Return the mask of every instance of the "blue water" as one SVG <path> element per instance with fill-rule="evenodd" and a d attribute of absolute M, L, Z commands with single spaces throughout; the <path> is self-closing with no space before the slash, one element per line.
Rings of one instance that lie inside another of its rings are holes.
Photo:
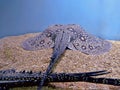
<path fill-rule="evenodd" d="M 97 36 L 101 37 L 105 39 L 109 39 L 120 40 L 120 19 L 119 21 L 120 15 L 120 0 L 0 0 L 0 38 L 11 35 L 17 35 L 34 32 L 38 32 L 42 31 L 49 25 L 58 23 L 61 24 L 67 24 L 71 23 L 78 24 L 82 25 L 86 30 L 86 31 L 91 33 Z"/>

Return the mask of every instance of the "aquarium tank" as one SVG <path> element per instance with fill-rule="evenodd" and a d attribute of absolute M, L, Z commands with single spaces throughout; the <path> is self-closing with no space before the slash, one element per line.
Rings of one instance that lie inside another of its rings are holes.
<path fill-rule="evenodd" d="M 85 30 L 86 31 L 96 36 L 106 40 L 116 40 L 116 41 L 120 40 L 120 19 L 119 21 L 120 15 L 120 0 L 0 0 L 0 39 L 10 36 L 16 36 L 23 35 L 29 33 L 34 33 L 43 32 L 48 26 L 56 24 L 78 24 L 82 26 Z M 25 87 L 23 88 L 19 87 L 21 88 L 10 89 L 13 90 L 18 90 L 31 89 L 28 87 L 29 88 Z M 59 90 L 57 89 L 49 88 L 50 87 L 45 87 L 43 87 L 48 89 L 46 90 Z M 36 90 L 37 86 L 33 87 L 32 86 L 31 90 Z M 72 90 L 70 89 L 65 89 L 66 90 Z M 58 89 L 61 90 L 64 90 L 62 89 Z M 7 54 L 9 54 L 8 51 Z"/>
<path fill-rule="evenodd" d="M 7 36 L 19 35 L 27 33 L 39 32 L 44 31 L 44 29 L 50 25 L 55 24 L 80 24 L 86 31 L 91 33 L 97 36 L 105 39 L 118 40 L 120 39 L 120 24 L 119 20 L 120 14 L 120 9 L 119 11 L 120 5 L 119 6 L 120 1 L 118 0 L 72 0 L 26 0 L 0 0 L 0 38 Z"/>

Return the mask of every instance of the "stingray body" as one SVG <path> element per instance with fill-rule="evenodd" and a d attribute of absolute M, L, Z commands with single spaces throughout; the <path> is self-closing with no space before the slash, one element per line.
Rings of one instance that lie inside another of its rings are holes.
<path fill-rule="evenodd" d="M 43 79 L 41 81 L 40 86 L 39 84 L 38 90 L 41 90 L 43 84 L 46 79 L 47 75 L 51 73 L 54 65 L 58 59 L 64 52 L 66 48 L 68 48 L 72 50 L 78 50 L 83 53 L 90 55 L 98 55 L 109 51 L 111 47 L 111 46 L 110 42 L 104 40 L 94 36 L 86 32 L 85 31 L 81 26 L 74 24 L 68 24 L 66 25 L 57 25 L 49 26 L 44 32 L 37 36 L 30 38 L 26 40 L 22 43 L 22 47 L 26 50 L 37 50 L 45 48 L 53 48 L 53 52 L 50 63 L 44 75 L 43 74 Z"/>

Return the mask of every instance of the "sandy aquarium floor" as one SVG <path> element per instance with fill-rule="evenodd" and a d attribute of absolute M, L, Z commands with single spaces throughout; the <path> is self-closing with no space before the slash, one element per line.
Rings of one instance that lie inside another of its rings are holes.
<path fill-rule="evenodd" d="M 27 34 L 18 36 L 11 36 L 3 38 L 0 39 L 0 68 L 1 70 L 6 69 L 15 69 L 18 71 L 24 70 L 31 71 L 29 70 L 36 71 L 45 71 L 50 61 L 50 58 L 52 54 L 53 49 L 52 48 L 48 49 L 44 49 L 35 51 L 27 51 L 22 48 L 21 47 L 21 43 L 26 39 L 30 37 L 32 37 L 40 33 L 29 33 L 31 34 Z M 78 51 L 68 50 L 66 50 L 62 57 L 59 60 L 59 61 L 54 69 L 54 72 L 63 72 L 68 73 L 87 72 L 103 70 L 107 70 L 112 72 L 111 73 L 106 75 L 99 76 L 99 77 L 118 78 L 120 79 L 120 41 L 109 41 L 112 43 L 112 47 L 110 51 L 105 53 L 101 55 L 96 56 L 88 55 L 82 53 Z M 91 90 L 95 89 L 100 90 L 120 90 L 120 86 L 105 85 L 101 84 L 97 84 L 82 82 L 69 82 L 67 83 L 52 83 L 50 84 L 57 86 L 55 87 L 68 88 L 72 88 L 75 90 L 79 89 L 80 90 Z"/>

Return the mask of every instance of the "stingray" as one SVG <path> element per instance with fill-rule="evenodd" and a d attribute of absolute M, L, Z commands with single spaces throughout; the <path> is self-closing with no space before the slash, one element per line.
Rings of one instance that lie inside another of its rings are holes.
<path fill-rule="evenodd" d="M 85 54 L 90 55 L 99 55 L 109 51 L 111 47 L 111 43 L 107 41 L 97 37 L 91 34 L 90 34 L 83 29 L 80 25 L 75 24 L 71 24 L 63 25 L 58 24 L 50 26 L 44 30 L 42 33 L 34 37 L 29 38 L 22 43 L 22 47 L 26 50 L 38 50 L 48 48 L 53 48 L 53 52 L 51 58 L 51 60 L 47 69 L 43 76 L 43 77 L 39 85 L 38 90 L 41 90 L 42 87 L 46 78 L 52 71 L 53 67 L 57 61 L 64 52 L 66 49 L 77 50 Z"/>

